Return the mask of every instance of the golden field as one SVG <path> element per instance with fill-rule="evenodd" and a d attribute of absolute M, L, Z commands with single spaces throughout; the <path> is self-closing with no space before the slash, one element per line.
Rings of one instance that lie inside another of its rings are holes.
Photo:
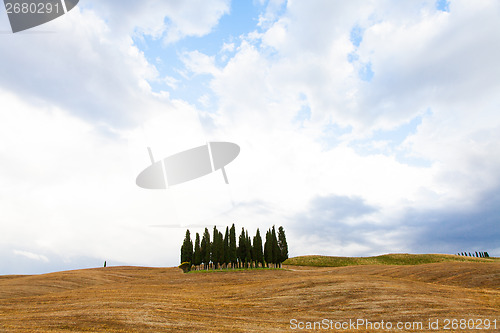
<path fill-rule="evenodd" d="M 338 267 L 320 267 L 284 265 L 284 270 L 257 270 L 192 273 L 185 274 L 177 268 L 113 267 L 79 270 L 27 276 L 0 276 L 0 332 L 298 332 L 310 331 L 298 327 L 325 320 L 330 326 L 315 331 L 348 332 L 387 331 L 406 332 L 429 332 L 427 325 L 439 319 L 439 329 L 431 332 L 500 332 L 500 260 L 478 260 L 438 262 L 414 265 L 372 264 Z M 360 319 L 375 323 L 422 323 L 423 328 L 397 330 L 357 328 L 335 329 L 333 325 Z M 446 330 L 444 326 L 447 320 L 475 319 L 475 323 L 497 320 L 496 331 L 491 325 L 489 330 L 455 329 Z"/>

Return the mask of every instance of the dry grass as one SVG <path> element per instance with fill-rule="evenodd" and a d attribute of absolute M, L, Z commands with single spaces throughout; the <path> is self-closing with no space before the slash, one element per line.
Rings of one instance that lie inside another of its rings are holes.
<path fill-rule="evenodd" d="M 466 318 L 497 320 L 497 328 L 500 324 L 500 262 L 445 262 L 412 266 L 372 265 L 341 267 L 305 267 L 289 266 L 284 270 L 264 270 L 229 272 L 213 274 L 184 274 L 176 268 L 112 267 L 62 272 L 32 276 L 0 277 L 0 332 L 257 332 L 290 331 L 290 320 L 294 318 L 301 321 L 319 321 L 325 318 L 334 321 L 343 321 L 360 318 L 372 321 L 420 321 L 427 325 L 429 319 Z M 343 332 L 367 332 L 364 330 L 346 330 Z"/>

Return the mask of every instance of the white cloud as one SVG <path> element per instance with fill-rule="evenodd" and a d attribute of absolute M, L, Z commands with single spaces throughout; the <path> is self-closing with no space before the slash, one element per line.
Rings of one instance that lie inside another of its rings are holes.
<path fill-rule="evenodd" d="M 265 11 L 259 15 L 258 25 L 259 27 L 267 29 L 276 19 L 279 14 L 279 12 L 283 7 L 283 5 L 287 2 L 284 0 L 269 0 L 266 7 Z M 262 1 L 261 4 L 263 4 Z"/>
<path fill-rule="evenodd" d="M 225 133 L 238 139 L 247 155 L 241 157 L 240 172 L 254 180 L 241 197 L 256 201 L 263 200 L 278 215 L 288 212 L 288 216 L 307 209 L 307 203 L 316 196 L 325 194 L 358 195 L 381 208 L 375 222 L 384 220 L 397 227 L 406 210 L 447 209 L 454 207 L 475 206 L 484 193 L 497 187 L 500 179 L 494 170 L 500 168 L 500 162 L 494 153 L 499 151 L 497 135 L 500 120 L 497 115 L 498 85 L 496 59 L 499 55 L 498 41 L 498 12 L 493 2 L 480 8 L 460 2 L 451 7 L 451 13 L 437 11 L 433 3 L 392 4 L 388 6 L 365 5 L 358 11 L 359 4 L 314 3 L 289 2 L 286 12 L 266 31 L 243 40 L 233 58 L 214 77 L 211 86 L 219 101 L 220 109 L 214 120 Z M 370 138 L 374 130 L 394 129 L 421 115 L 423 122 L 396 150 L 430 161 L 430 167 L 414 167 L 399 162 L 389 149 L 388 155 L 359 156 L 352 147 L 359 138 Z M 324 152 L 320 143 L 323 127 L 332 123 L 352 129 L 352 133 L 339 136 L 337 146 Z M 358 76 L 356 64 L 348 62 L 352 51 L 359 55 L 358 62 L 371 63 L 375 73 L 372 82 L 363 82 Z M 355 48 L 349 39 L 350 31 L 357 24 L 366 28 L 359 48 Z M 292 121 L 303 105 L 311 109 L 311 118 L 302 122 L 299 128 Z M 455 32 L 464 30 L 464 38 Z"/>
<path fill-rule="evenodd" d="M 0 61 L 9 66 L 0 66 L 0 85 L 6 90 L 11 91 L 26 99 L 35 99 L 48 105 L 56 105 L 92 122 L 100 122 L 117 126 L 128 126 L 146 116 L 158 101 L 150 98 L 150 90 L 147 80 L 154 79 L 157 75 L 156 69 L 146 61 L 142 53 L 133 45 L 130 38 L 117 36 L 110 32 L 109 28 L 103 20 L 90 11 L 81 11 L 79 6 L 60 19 L 47 23 L 47 29 L 55 29 L 57 33 L 37 34 L 5 35 Z"/>
<path fill-rule="evenodd" d="M 147 34 L 159 39 L 162 35 L 167 43 L 172 43 L 187 36 L 195 36 L 199 37 L 209 33 L 223 15 L 229 13 L 230 8 L 230 4 L 228 0 L 219 0 L 208 2 L 200 0 L 177 1 L 173 0 L 158 1 L 154 0 L 140 1 L 127 0 L 125 1 L 120 1 L 119 6 L 115 3 L 99 1 L 91 1 L 81 5 L 96 12 L 101 17 L 107 20 L 111 29 L 120 35 L 137 34 Z"/>
<path fill-rule="evenodd" d="M 21 100 L 12 94 L 0 91 L 0 100 L 11 112 L 0 112 L 0 183 L 0 201 L 5 202 L 2 206 L 2 232 L 0 242 L 3 247 L 28 248 L 59 258 L 92 257 L 133 264 L 158 265 L 167 262 L 176 264 L 178 247 L 176 240 L 182 238 L 183 229 L 155 230 L 149 225 L 180 225 L 179 214 L 183 213 L 180 207 L 174 208 L 176 201 L 168 193 L 143 190 L 135 186 L 135 176 L 149 164 L 145 141 L 138 142 L 133 133 L 126 131 L 116 132 L 115 136 L 106 136 L 96 127 L 53 106 L 44 107 Z M 171 137 L 190 136 L 190 122 L 184 128 L 181 123 L 176 122 L 178 134 L 170 133 Z M 183 114 L 180 105 L 177 113 Z"/>
<path fill-rule="evenodd" d="M 131 264 L 176 265 L 184 228 L 149 228 L 153 225 L 217 224 L 265 230 L 273 224 L 285 226 L 295 255 L 316 253 L 354 255 L 376 254 L 393 249 L 409 251 L 414 244 L 399 241 L 416 230 L 425 235 L 432 225 L 411 220 L 428 218 L 449 227 L 448 219 L 457 208 L 471 219 L 484 216 L 476 212 L 487 193 L 496 193 L 500 182 L 498 94 L 500 46 L 498 3 L 485 1 L 478 4 L 458 0 L 451 3 L 449 12 L 436 11 L 434 2 L 305 2 L 269 3 L 268 12 L 262 13 L 260 30 L 250 31 L 237 42 L 221 41 L 223 56 L 231 57 L 223 66 L 216 61 L 221 54 L 207 54 L 198 49 L 184 49 L 178 53 L 189 74 L 212 75 L 209 89 L 193 99 L 216 110 L 202 113 L 184 100 L 172 100 L 167 92 L 152 93 L 148 82 L 162 80 L 175 90 L 181 84 L 172 77 L 160 78 L 156 68 L 134 44 L 132 38 L 149 34 L 173 43 L 183 37 L 207 35 L 229 10 L 228 2 L 125 1 L 118 7 L 108 2 L 88 2 L 46 26 L 58 33 L 3 35 L 0 72 L 0 200 L 2 204 L 0 245 L 19 255 L 42 253 L 48 258 L 94 257 Z M 169 191 L 146 191 L 135 186 L 135 176 L 150 163 L 146 148 L 151 145 L 156 160 L 210 141 L 233 141 L 241 146 L 241 155 L 226 168 L 230 184 L 226 187 L 219 172 Z M 339 215 L 313 204 L 322 198 L 333 198 L 336 203 L 354 202 L 353 209 L 375 208 L 371 212 L 335 221 Z M 397 139 L 373 139 L 373 132 L 399 128 L 419 115 L 421 123 Z M 425 168 L 404 163 L 395 155 L 399 152 L 430 162 Z M 359 76 L 359 69 L 371 63 L 374 78 L 364 82 Z M 356 25 L 364 31 L 359 46 L 354 45 L 349 36 Z M 496 211 L 492 201 L 483 225 L 488 226 Z M 380 153 L 359 154 L 360 145 L 367 145 Z M 326 234 L 318 236 L 310 225 L 316 223 Z M 339 133 L 325 130 L 335 126 Z"/>
<path fill-rule="evenodd" d="M 182 60 L 187 69 L 195 74 L 210 74 L 215 75 L 219 72 L 215 64 L 215 56 L 208 56 L 196 50 L 191 52 L 185 52 L 182 56 Z"/>
<path fill-rule="evenodd" d="M 221 52 L 233 52 L 235 48 L 235 44 L 233 43 L 223 43 L 223 45 L 221 49 Z"/>
<path fill-rule="evenodd" d="M 46 262 L 49 262 L 49 260 L 46 256 L 38 254 L 33 253 L 28 251 L 17 250 L 13 250 L 13 254 L 23 256 L 29 259 Z"/>

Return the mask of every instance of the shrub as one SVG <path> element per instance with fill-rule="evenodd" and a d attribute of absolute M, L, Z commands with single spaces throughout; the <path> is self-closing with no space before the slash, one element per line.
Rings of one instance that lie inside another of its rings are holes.
<path fill-rule="evenodd" d="M 181 263 L 178 267 L 183 270 L 184 273 L 186 273 L 190 271 L 191 269 L 191 263 L 189 262 L 185 262 Z"/>

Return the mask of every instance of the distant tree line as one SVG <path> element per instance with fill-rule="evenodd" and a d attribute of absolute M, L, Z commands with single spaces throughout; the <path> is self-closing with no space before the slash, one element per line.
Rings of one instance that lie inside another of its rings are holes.
<path fill-rule="evenodd" d="M 226 227 L 224 235 L 214 225 L 212 237 L 206 227 L 200 241 L 200 234 L 196 233 L 194 244 L 191 239 L 190 231 L 186 230 L 185 238 L 181 247 L 181 265 L 189 270 L 193 267 L 196 269 L 248 268 L 267 267 L 281 267 L 282 262 L 288 259 L 288 248 L 284 228 L 280 226 L 277 233 L 274 226 L 267 231 L 264 244 L 258 228 L 255 235 L 252 240 L 247 231 L 243 227 L 237 241 L 234 223 L 231 228 Z"/>
<path fill-rule="evenodd" d="M 457 253 L 457 255 L 462 256 L 475 257 L 488 258 L 490 257 L 488 253 L 489 252 L 480 252 L 474 251 L 476 252 L 463 252 Z"/>

